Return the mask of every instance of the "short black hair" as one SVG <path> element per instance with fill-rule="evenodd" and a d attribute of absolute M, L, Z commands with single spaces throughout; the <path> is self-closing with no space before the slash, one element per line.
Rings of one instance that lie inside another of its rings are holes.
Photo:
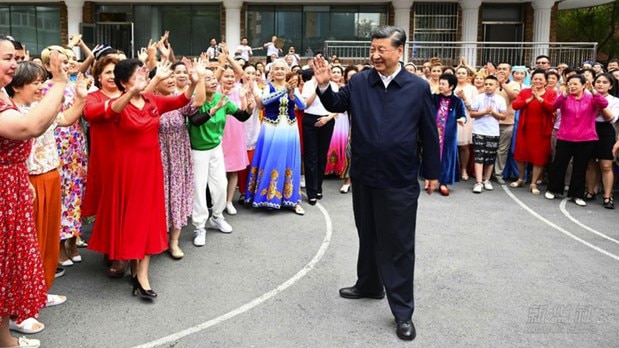
<path fill-rule="evenodd" d="M 535 69 L 530 75 L 531 79 L 535 74 L 543 74 L 546 80 L 548 77 L 548 72 L 546 70 L 542 69 Z M 559 75 L 555 72 L 557 75 L 557 76 Z"/>
<path fill-rule="evenodd" d="M 186 67 L 185 63 L 182 61 L 178 61 L 174 63 L 173 63 L 170 68 L 173 72 L 177 66 L 182 65 Z"/>
<path fill-rule="evenodd" d="M 125 87 L 121 84 L 127 83 L 137 68 L 143 66 L 143 62 L 138 59 L 126 59 L 118 62 L 115 66 L 114 70 L 115 82 L 117 86 L 120 91 L 125 92 Z"/>
<path fill-rule="evenodd" d="M 498 78 L 496 76 L 492 75 L 489 75 L 485 77 L 484 80 L 493 80 L 498 82 Z"/>
<path fill-rule="evenodd" d="M 577 75 L 572 75 L 567 78 L 566 83 L 573 79 L 577 79 L 581 82 L 580 83 L 584 85 L 586 82 L 587 81 L 585 76 L 581 74 L 575 74 Z"/>
<path fill-rule="evenodd" d="M 371 31 L 370 35 L 372 40 L 377 39 L 391 38 L 391 46 L 396 47 L 404 46 L 406 42 L 406 32 L 402 29 L 392 26 L 382 26 L 378 27 Z"/>
<path fill-rule="evenodd" d="M 563 75 L 565 76 L 573 72 L 576 72 L 577 70 L 571 67 L 566 67 L 568 68 L 563 69 L 562 74 Z"/>
<path fill-rule="evenodd" d="M 310 80 L 311 80 L 314 75 L 314 73 L 313 69 L 302 69 L 301 72 L 301 77 L 304 83 Z"/>
<path fill-rule="evenodd" d="M 48 75 L 46 69 L 40 65 L 37 64 L 30 61 L 21 61 L 19 63 L 14 76 L 11 82 L 5 87 L 7 94 L 11 97 L 13 97 L 15 93 L 15 88 L 20 88 L 37 80 L 37 78 L 40 78 L 42 82 L 46 80 Z"/>
<path fill-rule="evenodd" d="M 12 41 L 13 45 L 15 50 L 23 50 L 24 48 L 21 42 L 17 41 Z"/>
<path fill-rule="evenodd" d="M 442 80 L 444 80 L 448 82 L 448 84 L 452 91 L 456 86 L 458 82 L 456 77 L 454 74 L 444 73 L 439 76 L 439 81 Z"/>

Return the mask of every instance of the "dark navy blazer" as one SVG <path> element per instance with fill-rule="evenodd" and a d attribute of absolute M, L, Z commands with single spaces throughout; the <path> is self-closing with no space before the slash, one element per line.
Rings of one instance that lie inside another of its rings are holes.
<path fill-rule="evenodd" d="M 424 177 L 428 179 L 438 179 L 440 172 L 439 141 L 430 88 L 426 81 L 402 68 L 386 89 L 377 71 L 372 69 L 355 74 L 348 83 L 335 94 L 329 86 L 324 93 L 317 92 L 323 106 L 330 112 L 341 112 L 348 111 L 351 116 L 351 145 L 352 153 L 350 174 L 351 178 L 371 187 L 382 188 L 396 188 L 417 184 L 420 159 L 421 155 Z M 422 152 L 417 146 L 421 144 Z"/>

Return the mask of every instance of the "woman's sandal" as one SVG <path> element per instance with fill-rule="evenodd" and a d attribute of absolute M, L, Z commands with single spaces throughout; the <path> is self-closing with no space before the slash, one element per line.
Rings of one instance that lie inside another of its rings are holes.
<path fill-rule="evenodd" d="M 510 184 L 509 186 L 513 188 L 523 187 L 525 182 L 524 180 L 520 179 L 518 179 L 518 180 L 511 183 Z"/>
<path fill-rule="evenodd" d="M 25 334 L 33 334 L 41 332 L 45 329 L 45 325 L 40 322 L 34 318 L 28 318 L 18 324 L 18 323 L 12 320 L 9 321 L 9 328 L 14 331 Z M 39 328 L 35 328 L 36 325 Z"/>
<path fill-rule="evenodd" d="M 611 197 L 604 197 L 604 199 L 603 204 L 604 208 L 609 209 L 614 209 L 614 199 L 611 195 Z"/>
<path fill-rule="evenodd" d="M 66 239 L 64 243 L 65 252 L 66 254 L 73 263 L 78 263 L 82 262 L 82 257 L 80 254 L 78 250 L 76 237 Z M 75 248 L 72 248 L 71 241 L 72 238 L 75 242 L 74 244 Z"/>
<path fill-rule="evenodd" d="M 585 192 L 584 196 L 584 200 L 589 201 L 595 200 L 597 194 L 589 192 Z"/>
<path fill-rule="evenodd" d="M 530 190 L 532 194 L 536 195 L 540 195 L 541 193 L 541 192 L 538 188 L 537 184 L 531 184 L 529 187 Z"/>
<path fill-rule="evenodd" d="M 22 336 L 15 339 L 17 339 L 17 346 L 11 346 L 6 348 L 39 348 L 40 346 L 40 341 L 37 339 L 33 339 Z"/>

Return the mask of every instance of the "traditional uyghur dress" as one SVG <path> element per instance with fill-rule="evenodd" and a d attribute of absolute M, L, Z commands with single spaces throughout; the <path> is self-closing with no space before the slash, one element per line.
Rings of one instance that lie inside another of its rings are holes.
<path fill-rule="evenodd" d="M 161 156 L 164 174 L 164 182 L 165 198 L 168 226 L 179 229 L 187 225 L 188 216 L 192 214 L 193 194 L 193 166 L 189 135 L 184 116 L 190 112 L 192 101 L 189 104 L 179 109 L 164 113 L 160 116 L 159 138 L 161 150 Z"/>
<path fill-rule="evenodd" d="M 278 209 L 282 207 L 294 207 L 301 202 L 300 182 L 301 168 L 300 141 L 297 121 L 294 112 L 295 103 L 300 110 L 305 108 L 302 98 L 296 89 L 294 101 L 290 99 L 285 89 L 277 89 L 270 83 L 264 90 L 262 101 L 265 107 L 265 112 L 254 155 L 250 168 L 246 201 L 256 207 L 265 207 Z"/>
<path fill-rule="evenodd" d="M 183 95 L 168 97 L 145 94 L 143 107 L 141 109 L 130 103 L 117 115 L 109 106 L 105 113 L 116 125 L 116 137 L 115 158 L 110 172 L 111 178 L 103 182 L 99 204 L 96 214 L 97 218 L 88 247 L 93 250 L 106 254 L 113 260 L 124 260 L 143 259 L 145 255 L 159 254 L 168 248 L 163 171 L 159 141 L 160 114 L 185 106 L 190 101 Z"/>
<path fill-rule="evenodd" d="M 335 121 L 334 128 L 330 143 L 329 149 L 327 155 L 327 161 L 325 169 L 325 174 L 335 174 L 339 176 L 343 176 L 347 165 L 346 158 L 346 149 L 348 141 L 349 131 L 349 121 L 347 113 L 338 113 Z"/>
<path fill-rule="evenodd" d="M 15 141 L 0 137 L 0 182 L 3 186 L 0 194 L 0 316 L 16 316 L 16 322 L 20 322 L 28 318 L 37 317 L 40 309 L 46 305 L 47 297 L 47 289 L 44 277 L 43 267 L 34 224 L 34 216 L 33 195 L 30 189 L 26 161 L 31 151 L 32 140 Z M 14 105 L 10 105 L 0 101 L 0 112 L 10 109 L 17 109 Z"/>
<path fill-rule="evenodd" d="M 439 136 L 441 171 L 439 183 L 444 184 L 453 184 L 456 180 L 459 170 L 457 142 L 458 128 L 458 124 L 457 120 L 462 118 L 466 119 L 465 109 L 462 101 L 454 95 L 446 96 L 439 94 L 432 95 L 436 112 L 436 120 Z"/>
<path fill-rule="evenodd" d="M 243 123 L 231 115 L 227 115 L 222 142 L 226 172 L 236 172 L 245 169 L 249 163 L 247 152 L 246 137 L 245 127 Z M 241 102 L 240 93 L 241 84 L 235 83 L 234 89 L 233 87 L 227 96 L 229 100 L 233 102 L 237 107 L 241 108 Z"/>
<path fill-rule="evenodd" d="M 81 122 L 76 122 L 72 125 L 67 127 L 59 127 L 55 129 L 55 134 L 60 160 L 59 170 L 61 177 L 62 216 L 60 236 L 61 240 L 72 238 L 81 234 L 81 208 L 85 187 L 87 171 L 87 162 L 88 158 L 86 138 L 82 129 Z M 65 111 L 73 105 L 75 94 L 75 84 L 69 84 L 65 89 L 63 105 L 60 111 Z M 51 80 L 48 80 L 43 89 L 44 96 L 53 84 Z"/>

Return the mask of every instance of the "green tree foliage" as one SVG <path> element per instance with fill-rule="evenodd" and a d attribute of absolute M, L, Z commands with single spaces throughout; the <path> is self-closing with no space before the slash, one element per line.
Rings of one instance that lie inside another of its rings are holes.
<path fill-rule="evenodd" d="M 564 42 L 598 42 L 598 61 L 606 61 L 608 58 L 619 57 L 619 0 L 615 0 L 607 4 L 588 8 L 574 9 L 559 11 L 557 22 L 557 41 Z"/>

